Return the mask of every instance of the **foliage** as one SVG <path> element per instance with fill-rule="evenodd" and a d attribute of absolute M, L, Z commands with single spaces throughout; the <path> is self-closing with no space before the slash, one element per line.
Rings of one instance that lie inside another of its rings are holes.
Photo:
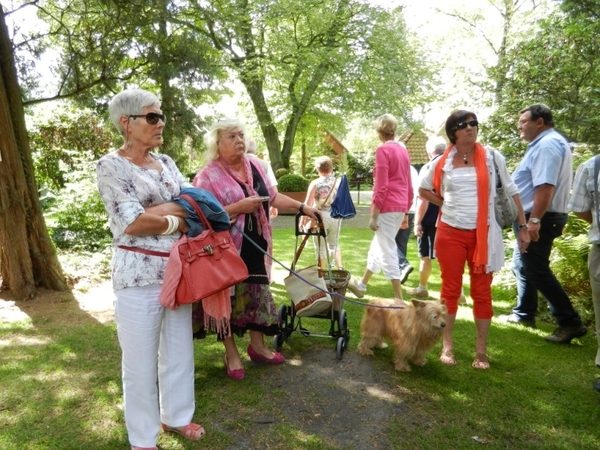
<path fill-rule="evenodd" d="M 65 188 L 56 196 L 56 200 L 49 209 L 46 215 L 49 232 L 54 242 L 58 248 L 79 250 L 98 251 L 110 244 L 112 238 L 108 223 L 108 218 L 101 200 L 98 194 L 95 179 L 94 165 L 80 159 L 76 163 L 77 169 L 65 175 L 66 181 Z"/>
<path fill-rule="evenodd" d="M 575 307 L 582 315 L 585 322 L 589 322 L 593 317 L 593 308 L 587 263 L 589 251 L 589 241 L 587 235 L 587 223 L 571 214 L 564 234 L 561 238 L 555 240 L 551 260 L 552 269 L 563 287 L 570 296 Z"/>
<path fill-rule="evenodd" d="M 600 143 L 600 115 L 596 114 L 600 107 L 600 28 L 596 22 L 570 18 L 558 10 L 541 24 L 539 32 L 533 34 L 529 40 L 520 43 L 509 51 L 509 76 L 504 84 L 499 107 L 490 119 L 489 127 L 484 132 L 487 141 L 501 149 L 505 155 L 520 159 L 524 152 L 525 144 L 519 140 L 516 130 L 516 121 L 519 110 L 530 104 L 542 102 L 553 108 L 557 129 L 565 133 L 572 141 L 596 145 Z"/>
<path fill-rule="evenodd" d="M 17 42 L 16 47 L 42 53 L 49 46 L 53 52 L 53 62 L 50 68 L 55 79 L 46 92 L 46 98 L 26 98 L 25 105 L 53 99 L 70 98 L 81 106 L 95 109 L 100 114 L 105 115 L 108 100 L 115 93 L 127 87 L 141 87 L 154 92 L 161 98 L 163 111 L 169 120 L 163 134 L 166 141 L 161 151 L 170 155 L 183 169 L 188 165 L 190 156 L 195 158 L 195 150 L 201 146 L 204 122 L 194 110 L 205 102 L 216 101 L 225 90 L 215 83 L 227 77 L 219 61 L 218 53 L 204 38 L 192 29 L 178 25 L 178 3 L 167 0 L 149 3 L 131 2 L 108 3 L 103 0 L 75 0 L 67 3 L 50 0 L 41 5 L 33 2 L 29 9 L 37 8 L 38 16 L 49 27 L 46 36 L 23 36 L 23 43 Z"/>
<path fill-rule="evenodd" d="M 300 175 L 294 174 L 288 174 L 281 176 L 278 180 L 278 192 L 305 192 L 307 189 L 309 184 L 309 180 L 304 177 Z"/>
<path fill-rule="evenodd" d="M 306 115 L 322 118 L 329 112 L 331 117 L 348 116 L 350 112 L 365 111 L 371 114 L 391 111 L 399 117 L 408 117 L 414 105 L 423 102 L 423 93 L 430 75 L 416 44 L 410 39 L 400 9 L 389 11 L 373 7 L 358 0 L 311 0 L 307 2 L 284 0 L 274 2 L 262 1 L 240 4 L 232 1 L 208 2 L 190 5 L 188 25 L 203 31 L 220 51 L 246 89 L 268 148 L 270 159 L 275 169 L 289 166 L 299 126 Z"/>
<path fill-rule="evenodd" d="M 37 183 L 40 188 L 48 188 L 52 190 L 58 190 L 65 187 L 66 177 L 78 168 L 82 160 L 94 161 L 98 159 L 112 147 L 115 135 L 109 132 L 110 128 L 92 110 L 86 109 L 80 110 L 58 109 L 51 115 L 38 114 L 33 124 L 29 128 L 29 136 Z"/>

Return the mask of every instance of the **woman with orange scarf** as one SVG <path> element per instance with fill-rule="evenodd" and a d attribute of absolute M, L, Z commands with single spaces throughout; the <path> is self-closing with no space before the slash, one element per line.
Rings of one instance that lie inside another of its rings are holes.
<path fill-rule="evenodd" d="M 519 250 L 524 252 L 530 242 L 524 213 L 517 189 L 508 172 L 504 158 L 501 154 L 485 147 L 477 142 L 478 122 L 475 114 L 465 110 L 457 110 L 448 117 L 445 125 L 446 133 L 451 143 L 440 158 L 436 159 L 420 182 L 419 195 L 430 202 L 440 206 L 436 239 L 434 244 L 441 271 L 442 285 L 440 298 L 447 304 L 447 318 L 440 361 L 448 365 L 456 364 L 452 335 L 462 284 L 465 261 L 469 267 L 471 296 L 473 300 L 473 312 L 477 334 L 475 356 L 472 366 L 476 369 L 488 369 L 490 365 L 487 353 L 487 338 L 493 315 L 491 289 L 493 273 L 504 265 L 504 249 L 501 229 L 494 217 L 494 201 L 496 181 L 495 159 L 502 184 L 513 198 L 518 208 Z"/>

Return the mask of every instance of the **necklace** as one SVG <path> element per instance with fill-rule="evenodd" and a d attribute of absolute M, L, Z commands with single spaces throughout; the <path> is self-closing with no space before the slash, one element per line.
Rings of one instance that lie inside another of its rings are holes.
<path fill-rule="evenodd" d="M 463 159 L 465 165 L 468 164 L 468 155 L 474 152 L 475 149 L 474 149 L 469 152 L 465 153 L 462 153 Z"/>

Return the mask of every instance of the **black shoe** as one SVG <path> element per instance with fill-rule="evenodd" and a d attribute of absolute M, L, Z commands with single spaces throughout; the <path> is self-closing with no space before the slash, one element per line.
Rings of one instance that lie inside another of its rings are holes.
<path fill-rule="evenodd" d="M 536 328 L 535 320 L 523 319 L 514 313 L 507 315 L 500 315 L 497 321 L 505 323 L 522 325 L 526 327 Z"/>
<path fill-rule="evenodd" d="M 600 378 L 598 378 L 594 381 L 593 386 L 593 387 L 595 390 L 600 392 Z"/>
<path fill-rule="evenodd" d="M 400 279 L 400 283 L 402 284 L 405 283 L 408 278 L 409 274 L 415 269 L 409 264 L 405 266 L 401 269 Z"/>
<path fill-rule="evenodd" d="M 565 326 L 560 326 L 554 331 L 552 335 L 546 336 L 546 340 L 550 342 L 562 344 L 569 344 L 573 338 L 578 338 L 583 336 L 587 333 L 587 329 L 583 324 L 578 326 L 569 327 Z"/>

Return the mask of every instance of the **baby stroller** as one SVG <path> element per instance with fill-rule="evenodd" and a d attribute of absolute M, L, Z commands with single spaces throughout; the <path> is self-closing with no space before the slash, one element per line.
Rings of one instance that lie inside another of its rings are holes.
<path fill-rule="evenodd" d="M 309 236 L 320 236 L 326 239 L 326 233 L 321 219 L 315 227 L 303 230 L 299 227 L 302 214 L 297 214 L 295 218 L 295 233 L 296 237 L 295 254 L 291 269 L 290 276 L 286 278 L 286 288 L 292 299 L 291 305 L 282 305 L 278 311 L 278 317 L 280 322 L 278 334 L 274 337 L 274 347 L 276 351 L 280 350 L 284 342 L 297 330 L 305 337 L 328 337 L 336 340 L 336 358 L 342 360 L 344 350 L 347 348 L 350 332 L 347 325 L 347 315 L 343 307 L 345 292 L 351 276 L 347 270 L 330 270 L 330 255 L 327 251 L 327 269 L 320 269 L 316 266 L 312 266 L 306 269 L 296 271 L 306 282 L 291 272 L 296 270 L 296 265 Z M 312 302 L 310 307 L 302 307 L 306 300 L 302 302 L 295 302 L 291 291 L 291 282 L 300 288 L 310 288 L 312 284 L 323 283 L 322 286 L 326 291 L 340 294 L 331 296 L 318 289 L 314 289 L 315 293 L 310 299 L 319 298 L 319 304 Z M 325 319 L 330 321 L 329 334 L 322 334 L 311 332 L 304 328 L 302 322 L 306 318 Z M 319 243 L 325 239 L 318 239 Z M 308 274 L 312 275 L 310 281 Z M 302 242 L 298 244 L 302 236 Z"/>

